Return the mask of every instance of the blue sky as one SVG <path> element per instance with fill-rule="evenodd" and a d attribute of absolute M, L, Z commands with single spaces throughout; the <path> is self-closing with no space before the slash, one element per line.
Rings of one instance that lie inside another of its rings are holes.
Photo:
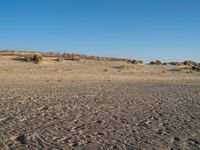
<path fill-rule="evenodd" d="M 28 50 L 51 51 L 69 52 L 93 55 L 131 58 L 142 59 L 146 61 L 157 59 L 168 61 L 174 60 L 181 61 L 187 59 L 192 59 L 200 62 L 200 0 L 111 0 L 0 0 L 0 49 Z"/>

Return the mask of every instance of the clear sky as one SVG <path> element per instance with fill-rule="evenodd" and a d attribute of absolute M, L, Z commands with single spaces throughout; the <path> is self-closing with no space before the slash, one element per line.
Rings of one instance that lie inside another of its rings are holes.
<path fill-rule="evenodd" d="M 181 61 L 187 59 L 192 59 L 200 62 L 200 0 L 0 0 L 0 49 L 28 50 L 51 51 L 69 52 L 92 55 L 119 57 L 142 59 L 146 61 L 157 59 L 169 61 L 174 60 Z"/>

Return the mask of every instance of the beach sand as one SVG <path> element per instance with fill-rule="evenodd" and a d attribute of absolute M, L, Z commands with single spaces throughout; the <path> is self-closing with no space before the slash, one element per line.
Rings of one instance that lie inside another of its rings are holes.
<path fill-rule="evenodd" d="M 96 61 L 91 60 L 71 61 L 56 62 L 54 58 L 45 58 L 43 63 L 39 64 L 29 63 L 19 60 L 15 60 L 16 56 L 0 56 L 0 149 L 98 149 L 167 149 L 200 149 L 200 73 L 196 72 L 192 72 L 184 66 L 142 65 L 134 65 L 126 62 Z"/>

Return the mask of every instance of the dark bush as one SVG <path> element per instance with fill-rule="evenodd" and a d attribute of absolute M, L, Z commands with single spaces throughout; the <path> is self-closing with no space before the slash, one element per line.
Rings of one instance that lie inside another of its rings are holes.
<path fill-rule="evenodd" d="M 187 60 L 183 62 L 184 65 L 191 66 L 196 66 L 198 64 L 190 60 Z"/>
<path fill-rule="evenodd" d="M 130 60 L 127 62 L 134 64 L 143 64 L 143 61 L 141 60 Z"/>
<path fill-rule="evenodd" d="M 192 70 L 200 72 L 200 65 L 196 66 L 194 66 L 193 65 Z"/>
<path fill-rule="evenodd" d="M 154 61 L 152 61 L 148 64 L 155 65 L 161 65 L 162 63 L 158 60 Z"/>
<path fill-rule="evenodd" d="M 165 63 L 161 64 L 163 65 L 167 65 L 166 61 Z"/>
<path fill-rule="evenodd" d="M 161 65 L 162 64 L 161 61 L 157 60 L 155 62 L 156 65 Z"/>
<path fill-rule="evenodd" d="M 184 64 L 180 62 L 169 62 L 168 64 L 176 66 L 180 66 Z"/>

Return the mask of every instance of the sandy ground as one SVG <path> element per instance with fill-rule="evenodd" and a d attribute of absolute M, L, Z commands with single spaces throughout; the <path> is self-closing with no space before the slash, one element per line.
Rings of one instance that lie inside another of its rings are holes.
<path fill-rule="evenodd" d="M 138 65 L 134 65 L 123 62 L 74 61 L 57 62 L 49 58 L 45 59 L 44 63 L 37 65 L 36 64 L 13 60 L 14 57 L 0 56 L 0 148 L 5 149 L 108 149 L 200 149 L 200 73 L 190 71 L 182 67 L 166 66 Z"/>

